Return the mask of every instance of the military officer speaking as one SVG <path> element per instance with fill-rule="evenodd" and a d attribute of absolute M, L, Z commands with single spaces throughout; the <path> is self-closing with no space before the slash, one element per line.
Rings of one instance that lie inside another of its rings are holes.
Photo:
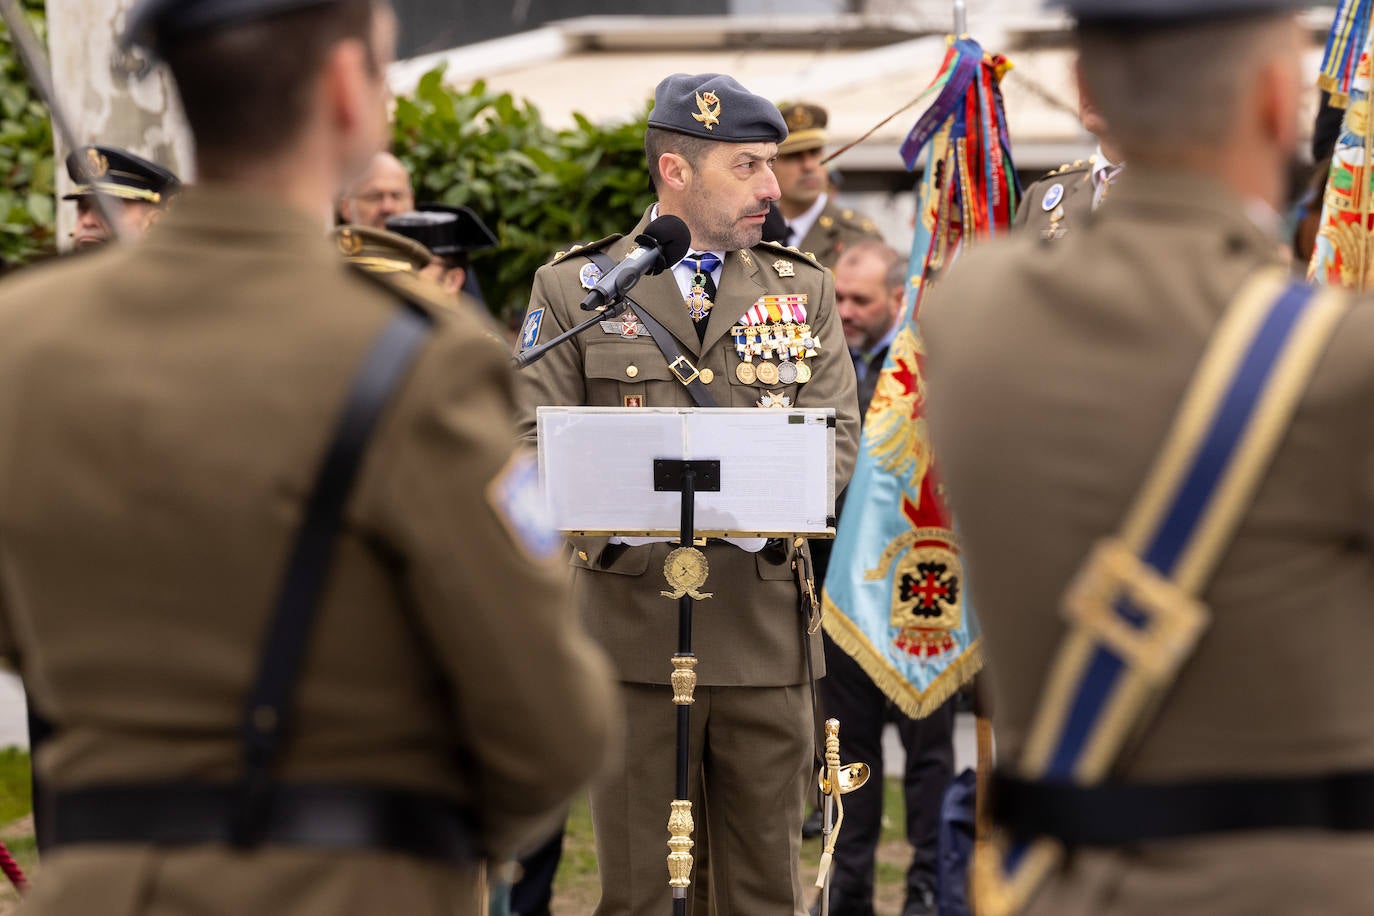
<path fill-rule="evenodd" d="M 780 143 L 775 171 L 781 194 L 779 207 L 788 227 L 788 244 L 810 253 L 825 266 L 832 268 L 848 244 L 866 238 L 881 239 L 876 226 L 870 219 L 834 202 L 827 191 L 828 175 L 822 164 L 824 148 L 827 142 L 828 111 L 819 105 L 804 102 L 783 104 L 781 109 L 788 131 L 786 139 Z"/>
<path fill-rule="evenodd" d="M 800 252 L 760 241 L 765 214 L 779 193 L 771 166 L 786 129 L 777 108 L 727 76 L 677 74 L 659 83 L 645 138 L 647 162 L 659 200 L 628 235 L 636 237 L 658 215 L 678 215 L 691 231 L 691 252 L 677 268 L 643 280 L 633 290 L 631 311 L 552 352 L 521 375 L 524 435 L 534 437 L 536 406 L 692 407 L 688 382 L 701 387 L 718 407 L 833 407 L 836 411 L 837 487 L 846 483 L 855 460 L 857 427 L 855 377 L 834 303 L 833 276 Z M 718 540 L 704 545 L 716 594 L 695 608 L 693 636 L 700 684 L 691 716 L 691 786 L 704 785 L 711 874 L 714 913 L 740 916 L 791 916 L 805 912 L 799 861 L 800 831 L 814 745 L 803 643 L 820 659 L 819 637 L 803 639 L 791 544 Z M 574 540 L 574 589 L 576 608 L 616 664 L 629 725 L 625 766 L 593 788 L 591 798 L 602 890 L 597 916 L 657 916 L 670 911 L 664 819 L 674 788 L 675 718 L 668 685 L 677 633 L 676 603 L 661 597 L 663 563 L 672 543 L 612 543 L 603 538 Z M 634 247 L 628 238 L 615 237 L 560 255 L 538 272 L 520 343 L 526 349 L 582 321 L 579 305 L 608 262 L 619 261 Z M 643 312 L 670 331 L 668 357 L 640 322 Z M 760 465 L 790 460 L 760 449 Z"/>
<path fill-rule="evenodd" d="M 474 317 L 445 306 L 399 274 L 370 276 L 343 262 L 324 230 L 332 199 L 383 143 L 395 22 L 387 4 L 368 0 L 143 0 L 129 12 L 130 39 L 171 67 L 195 141 L 199 182 L 142 242 L 24 273 L 0 288 L 0 645 L 56 728 L 36 763 L 49 791 L 49 850 L 23 910 L 41 916 L 484 914 L 483 862 L 508 858 L 553 826 L 550 819 L 615 750 L 612 682 L 605 658 L 566 611 L 564 575 L 549 556 L 561 543 L 541 519 L 532 455 L 514 451 L 513 386 L 504 349 L 486 339 Z"/>
<path fill-rule="evenodd" d="M 1303 37 L 1293 0 L 1072 0 L 1081 83 L 1131 165 L 1088 231 L 1047 246 L 1028 236 L 989 244 L 961 258 L 923 308 L 930 431 L 958 517 L 990 668 L 1001 775 L 991 798 L 1003 836 L 995 852 L 977 855 L 975 893 L 979 914 L 1156 916 L 1163 913 L 1368 915 L 1374 898 L 1374 543 L 1369 418 L 1374 412 L 1374 304 L 1295 283 L 1276 254 L 1287 165 L 1297 149 Z"/>

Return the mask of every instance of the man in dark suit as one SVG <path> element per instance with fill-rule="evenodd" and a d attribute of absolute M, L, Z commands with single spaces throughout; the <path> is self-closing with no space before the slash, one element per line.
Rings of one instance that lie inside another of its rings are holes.
<path fill-rule="evenodd" d="M 841 758 L 869 763 L 873 770 L 872 788 L 846 796 L 844 826 L 836 845 L 830 913 L 834 916 L 872 916 L 875 854 L 881 830 L 883 770 L 882 735 L 887 722 L 895 723 L 905 749 L 904 789 L 907 837 L 914 851 L 907 875 L 907 894 L 902 916 L 923 916 L 935 913 L 933 894 L 936 877 L 936 836 L 941 799 L 952 775 L 954 703 L 948 703 L 928 718 L 917 720 L 905 716 L 892 704 L 863 669 L 826 635 L 824 642 L 827 674 L 818 685 L 826 715 L 841 720 Z M 853 243 L 840 254 L 835 266 L 836 305 L 858 380 L 859 413 L 862 418 L 871 400 L 891 342 L 901 327 L 907 276 L 905 258 L 881 241 L 866 239 Z M 830 542 L 818 541 L 813 546 L 818 584 L 822 584 L 830 554 Z"/>

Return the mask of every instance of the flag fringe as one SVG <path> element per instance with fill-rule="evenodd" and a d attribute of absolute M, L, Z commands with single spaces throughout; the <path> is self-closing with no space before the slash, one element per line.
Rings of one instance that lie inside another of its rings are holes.
<path fill-rule="evenodd" d="M 938 709 L 983 668 L 984 661 L 980 636 L 974 639 L 959 657 L 950 662 L 942 673 L 924 690 L 918 690 L 889 663 L 858 626 L 834 605 L 827 593 L 823 598 L 823 627 L 835 644 L 854 659 L 882 692 L 907 716 L 918 719 L 928 716 Z"/>

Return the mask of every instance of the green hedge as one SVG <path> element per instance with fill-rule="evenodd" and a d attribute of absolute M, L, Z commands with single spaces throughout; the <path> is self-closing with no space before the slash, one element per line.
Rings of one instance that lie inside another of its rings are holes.
<path fill-rule="evenodd" d="M 29 86 L 24 69 L 7 27 L 0 21 L 0 257 L 11 263 L 19 263 L 54 250 L 55 223 L 53 138 L 48 110 Z M 27 16 L 41 40 L 46 40 L 43 0 L 24 0 Z"/>
<path fill-rule="evenodd" d="M 500 247 L 474 256 L 474 266 L 491 310 L 505 321 L 522 312 L 527 304 L 534 272 L 562 247 L 628 231 L 653 200 L 644 163 L 643 139 L 649 102 L 637 120 L 609 126 L 596 125 L 576 114 L 576 127 L 557 131 L 544 123 L 536 107 L 507 93 L 496 94 L 480 81 L 462 91 L 445 87 L 442 68 L 426 73 L 412 96 L 398 99 L 394 129 L 395 150 L 413 176 L 417 198 L 472 207 L 498 235 Z"/>

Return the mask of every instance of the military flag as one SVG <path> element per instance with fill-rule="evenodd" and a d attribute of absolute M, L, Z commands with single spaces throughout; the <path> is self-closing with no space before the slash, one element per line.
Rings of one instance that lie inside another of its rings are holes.
<path fill-rule="evenodd" d="M 1374 63 L 1374 35 L 1370 28 L 1374 0 L 1342 0 L 1334 19 L 1318 81 L 1321 88 L 1330 94 L 1330 105 L 1345 110 L 1323 199 L 1318 235 L 1307 277 L 1312 283 L 1364 290 L 1374 287 L 1374 167 L 1374 128 L 1370 121 L 1371 93 L 1371 67 Z"/>
<path fill-rule="evenodd" d="M 935 98 L 908 135 L 901 154 L 910 171 L 928 151 L 927 166 L 917 192 L 917 229 L 910 260 L 910 286 L 902 326 L 889 350 L 865 421 L 857 467 L 849 489 L 829 567 L 824 598 L 826 631 L 906 714 L 917 718 L 933 712 L 982 667 L 977 627 L 965 595 L 963 564 L 929 446 L 924 415 L 924 356 L 917 319 L 924 292 L 965 246 L 1008 230 L 1021 191 L 1012 164 L 1000 83 L 1010 64 L 1003 57 L 989 55 L 971 38 L 952 39 L 940 71 L 924 96 Z"/>

